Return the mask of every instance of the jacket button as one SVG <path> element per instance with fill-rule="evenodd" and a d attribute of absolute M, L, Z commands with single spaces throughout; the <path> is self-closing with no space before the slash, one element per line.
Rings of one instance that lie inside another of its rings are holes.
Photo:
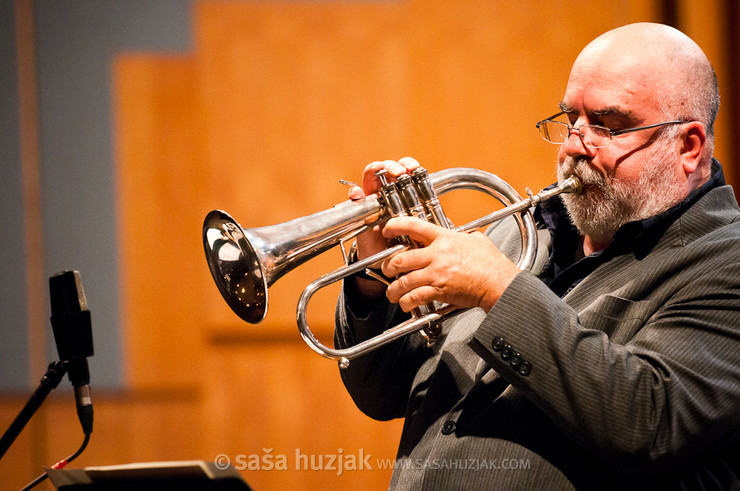
<path fill-rule="evenodd" d="M 456 429 L 456 424 L 454 421 L 448 420 L 443 425 L 441 430 L 442 434 L 448 435 L 453 433 Z"/>
<path fill-rule="evenodd" d="M 503 347 L 505 343 L 504 344 L 504 339 L 500 337 L 497 337 L 493 339 L 492 344 L 492 349 L 495 351 L 500 351 Z"/>
<path fill-rule="evenodd" d="M 526 361 L 522 361 L 519 366 L 518 369 L 520 374 L 524 376 L 526 376 L 530 374 L 532 368 L 531 363 Z"/>
<path fill-rule="evenodd" d="M 513 349 L 510 345 L 506 345 L 502 348 L 501 353 L 501 355 L 502 359 L 506 360 L 510 359 L 513 353 Z"/>
<path fill-rule="evenodd" d="M 521 356 L 518 352 L 514 352 L 511 357 L 510 361 L 510 365 L 515 369 L 519 367 L 522 362 L 523 361 Z"/>

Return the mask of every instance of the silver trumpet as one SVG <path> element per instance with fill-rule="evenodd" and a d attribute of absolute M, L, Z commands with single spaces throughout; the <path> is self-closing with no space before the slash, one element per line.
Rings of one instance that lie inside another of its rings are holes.
<path fill-rule="evenodd" d="M 497 176 L 480 170 L 467 168 L 452 168 L 429 174 L 424 168 L 419 168 L 388 183 L 383 171 L 379 171 L 380 191 L 357 201 L 345 201 L 327 210 L 279 224 L 245 230 L 228 214 L 219 210 L 212 211 L 206 216 L 203 227 L 203 241 L 208 265 L 219 290 L 231 309 L 247 323 L 260 323 L 268 311 L 268 288 L 283 275 L 312 258 L 395 216 L 414 216 L 460 232 L 470 232 L 510 216 L 514 216 L 520 231 L 522 246 L 517 265 L 520 269 L 532 269 L 537 247 L 536 229 L 530 209 L 542 201 L 563 193 L 579 193 L 582 183 L 573 176 L 559 185 L 522 199 L 512 187 Z M 343 245 L 345 265 L 312 281 L 302 293 L 297 306 L 297 322 L 301 336 L 311 349 L 327 358 L 337 360 L 343 369 L 353 359 L 408 334 L 420 332 L 431 346 L 442 321 L 466 310 L 447 305 L 437 308 L 430 304 L 415 309 L 410 319 L 354 346 L 342 349 L 333 349 L 322 344 L 309 329 L 306 317 L 307 306 L 312 296 L 320 289 L 362 271 L 410 247 L 417 247 L 407 238 L 402 238 L 398 243 L 373 256 L 354 262 L 349 261 Z M 438 196 L 455 189 L 470 189 L 484 192 L 500 201 L 506 207 L 459 227 L 454 227 L 442 209 Z"/>

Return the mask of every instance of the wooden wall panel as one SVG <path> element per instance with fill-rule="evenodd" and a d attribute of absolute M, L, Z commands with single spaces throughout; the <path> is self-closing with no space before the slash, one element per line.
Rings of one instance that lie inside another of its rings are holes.
<path fill-rule="evenodd" d="M 208 139 L 207 149 L 210 165 L 217 170 L 210 185 L 208 200 L 212 207 L 226 209 L 246 227 L 270 225 L 329 208 L 346 198 L 346 188 L 337 183 L 339 178 L 355 180 L 367 160 L 402 155 L 405 138 L 403 123 L 407 118 L 403 96 L 409 88 L 404 73 L 404 44 L 387 33 L 399 31 L 398 5 L 390 3 L 223 3 L 199 4 L 197 43 Z M 295 271 L 276 284 L 270 295 L 271 308 L 263 328 L 295 334 L 295 305 L 301 290 L 315 277 L 340 263 L 338 254 Z M 210 322 L 219 325 L 233 323 L 234 317 L 216 294 L 209 310 Z M 332 324 L 333 300 L 319 301 L 317 323 Z"/>
<path fill-rule="evenodd" d="M 45 445 L 48 432 L 45 419 L 38 412 L 17 438 L 0 461 L 0 489 L 20 489 L 40 473 L 40 466 L 34 464 L 41 461 L 45 456 Z M 24 406 L 31 394 L 30 391 L 27 397 L 6 394 L 0 401 L 0 426 L 4 433 Z"/>
<path fill-rule="evenodd" d="M 719 81 L 721 101 L 720 110 L 715 127 L 715 155 L 723 164 L 725 175 L 729 184 L 738 183 L 738 178 L 736 156 L 732 154 L 731 144 L 734 114 L 732 114 L 730 101 L 735 97 L 737 82 L 731 78 L 729 67 L 730 60 L 726 58 L 728 37 L 725 11 L 722 0 L 708 0 L 700 4 L 696 2 L 680 2 L 679 27 L 700 45 L 713 65 Z M 736 196 L 740 193 L 737 184 L 735 184 Z"/>
<path fill-rule="evenodd" d="M 257 327 L 241 323 L 226 306 L 209 277 L 201 245 L 201 223 L 209 209 L 224 208 L 247 227 L 270 225 L 325 209 L 345 199 L 347 189 L 336 182 L 340 178 L 356 180 L 368 161 L 414 155 L 432 171 L 453 166 L 470 166 L 498 173 L 522 193 L 525 187 L 540 188 L 554 180 L 555 147 L 539 140 L 533 123 L 553 112 L 563 93 L 571 63 L 585 43 L 607 29 L 638 20 L 656 20 L 656 3 L 633 0 L 600 4 L 585 1 L 481 2 L 427 1 L 385 2 L 254 2 L 200 1 L 194 5 L 195 44 L 191 56 L 173 57 L 166 54 L 124 53 L 115 60 L 113 75 L 121 284 L 128 393 L 103 395 L 92 445 L 78 465 L 192 458 L 210 460 L 223 453 L 233 458 L 269 452 L 288 456 L 289 471 L 244 471 L 245 478 L 258 489 L 378 488 L 386 487 L 389 470 L 337 473 L 296 469 L 296 450 L 306 455 L 366 452 L 374 459 L 393 458 L 402 422 L 374 422 L 356 410 L 340 381 L 336 365 L 315 355 L 299 340 L 294 319 L 297 297 L 308 282 L 339 264 L 339 254 L 328 254 L 287 275 L 271 289 L 269 317 Z M 322 294 L 310 310 L 311 325 L 328 345 L 331 334 L 337 287 Z M 76 425 L 51 438 L 52 428 L 39 424 L 48 441 L 76 442 Z M 64 452 L 56 444 L 36 448 L 46 463 Z M 457 210 L 482 208 L 479 199 L 466 196 L 453 206 Z M 48 417 L 66 416 L 71 409 L 62 402 L 50 404 Z M 569 25 L 570 14 L 588 15 L 588 24 Z M 24 455 L 35 448 L 27 439 L 17 450 Z M 22 474 L 28 473 L 27 458 L 16 457 Z M 0 478 L 11 473 L 3 461 Z"/>
<path fill-rule="evenodd" d="M 205 388 L 206 402 L 203 408 L 202 428 L 205 436 L 204 455 L 211 459 L 226 454 L 255 489 L 384 489 L 390 478 L 390 469 L 380 467 L 378 461 L 391 461 L 395 457 L 402 421 L 383 422 L 373 421 L 357 410 L 340 382 L 337 365 L 317 356 L 301 344 L 277 341 L 261 342 L 245 338 L 235 342 L 224 339 L 211 344 L 205 376 L 212 382 Z M 347 467 L 329 468 L 329 459 L 320 461 L 325 455 L 364 456 L 369 467 Z M 264 465 L 249 467 L 254 458 L 263 459 L 265 455 L 282 456 L 287 468 L 277 469 Z"/>
<path fill-rule="evenodd" d="M 283 277 L 270 291 L 268 319 L 256 327 L 244 324 L 228 309 L 209 278 L 200 244 L 200 223 L 208 210 L 222 207 L 247 227 L 270 225 L 329 208 L 346 198 L 346 188 L 336 183 L 339 178 L 356 180 L 368 161 L 413 155 L 433 171 L 452 166 L 469 166 L 497 172 L 522 193 L 526 185 L 537 189 L 554 181 L 555 148 L 539 139 L 533 124 L 553 111 L 564 90 L 570 64 L 586 42 L 604 30 L 639 18 L 652 18 L 652 2 L 626 2 L 592 11 L 589 24 L 572 30 L 549 20 L 561 17 L 565 2 L 537 2 L 523 5 L 504 2 L 208 2 L 195 4 L 195 52 L 187 58 L 128 54 L 116 63 L 116 86 L 123 283 L 129 381 L 132 387 L 175 387 L 198 393 L 199 458 L 210 460 L 223 453 L 233 459 L 269 453 L 288 456 L 288 471 L 244 471 L 245 478 L 258 489 L 347 487 L 380 488 L 387 484 L 390 471 L 378 469 L 343 473 L 297 469 L 296 452 L 309 456 L 363 452 L 375 461 L 393 458 L 402 422 L 372 422 L 356 409 L 341 385 L 335 364 L 318 357 L 300 342 L 294 320 L 297 297 L 310 281 L 339 264 L 339 254 L 330 253 Z M 319 295 L 309 311 L 310 323 L 325 343 L 330 344 L 337 287 Z M 466 196 L 450 200 L 454 210 L 486 207 L 478 197 Z"/>
<path fill-rule="evenodd" d="M 202 320 L 199 307 L 202 292 L 197 288 L 210 278 L 203 262 L 200 232 L 203 216 L 201 183 L 206 180 L 207 166 L 203 166 L 203 133 L 199 117 L 192 61 L 183 59 L 141 56 L 135 58 L 121 57 L 115 65 L 115 85 L 118 172 L 116 179 L 120 216 L 120 262 L 124 345 L 128 355 L 127 377 L 131 386 L 175 386 L 192 383 L 197 377 Z"/>

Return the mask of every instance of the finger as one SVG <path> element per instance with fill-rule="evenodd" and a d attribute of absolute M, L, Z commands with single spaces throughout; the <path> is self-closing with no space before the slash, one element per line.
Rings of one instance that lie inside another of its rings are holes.
<path fill-rule="evenodd" d="M 415 159 L 411 157 L 404 157 L 399 159 L 398 163 L 406 169 L 406 172 L 409 172 L 421 166 L 420 165 L 419 162 Z"/>
<path fill-rule="evenodd" d="M 357 201 L 360 200 L 365 197 L 365 194 L 362 188 L 358 186 L 351 186 L 348 192 L 348 198 L 353 201 Z"/>
<path fill-rule="evenodd" d="M 385 167 L 388 173 L 392 178 L 396 178 L 406 173 L 407 173 L 407 168 L 399 162 L 393 161 L 385 161 L 386 166 Z"/>
<path fill-rule="evenodd" d="M 404 312 L 409 312 L 414 308 L 431 303 L 434 300 L 438 293 L 437 289 L 431 286 L 426 285 L 415 289 L 401 296 L 397 303 Z"/>
<path fill-rule="evenodd" d="M 377 192 L 379 187 L 376 174 L 379 170 L 386 169 L 391 177 L 394 178 L 405 172 L 405 169 L 396 162 L 391 160 L 386 160 L 384 161 L 376 161 L 369 164 L 364 168 L 362 179 L 362 186 L 366 195 L 372 194 Z"/>
<path fill-rule="evenodd" d="M 390 258 L 385 260 L 381 264 L 381 269 L 384 275 L 391 278 L 406 274 L 427 267 L 431 262 L 433 258 L 432 254 L 424 247 L 420 248 L 410 249 L 396 254 Z"/>
<path fill-rule="evenodd" d="M 389 220 L 383 228 L 383 236 L 388 239 L 400 236 L 407 235 L 415 241 L 427 246 L 440 235 L 448 230 L 431 223 L 417 218 L 409 217 L 397 217 Z"/>
<path fill-rule="evenodd" d="M 400 299 L 411 291 L 420 287 L 429 285 L 430 282 L 426 274 L 423 270 L 415 270 L 398 277 L 393 281 L 391 283 L 386 290 L 386 295 L 389 300 L 394 303 L 398 303 Z"/>

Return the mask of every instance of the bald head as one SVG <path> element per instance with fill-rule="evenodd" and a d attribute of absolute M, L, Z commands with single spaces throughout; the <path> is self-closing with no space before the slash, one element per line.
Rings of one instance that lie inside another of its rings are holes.
<path fill-rule="evenodd" d="M 707 57 L 695 42 L 678 30 L 666 25 L 651 23 L 636 23 L 613 29 L 595 39 L 581 52 L 573 66 L 571 77 L 597 77 L 620 81 L 628 91 L 641 91 L 646 93 L 645 103 L 660 109 L 667 120 L 695 120 L 703 122 L 710 140 L 713 134 L 713 126 L 719 107 L 719 95 L 715 73 Z"/>
<path fill-rule="evenodd" d="M 663 24 L 649 23 L 635 23 L 616 28 L 605 33 L 596 38 L 584 48 L 579 58 L 601 52 L 606 52 L 612 55 L 624 54 L 628 56 L 663 58 L 667 55 L 677 58 L 693 58 L 698 62 L 709 63 L 699 46 L 687 36 L 677 29 Z"/>

